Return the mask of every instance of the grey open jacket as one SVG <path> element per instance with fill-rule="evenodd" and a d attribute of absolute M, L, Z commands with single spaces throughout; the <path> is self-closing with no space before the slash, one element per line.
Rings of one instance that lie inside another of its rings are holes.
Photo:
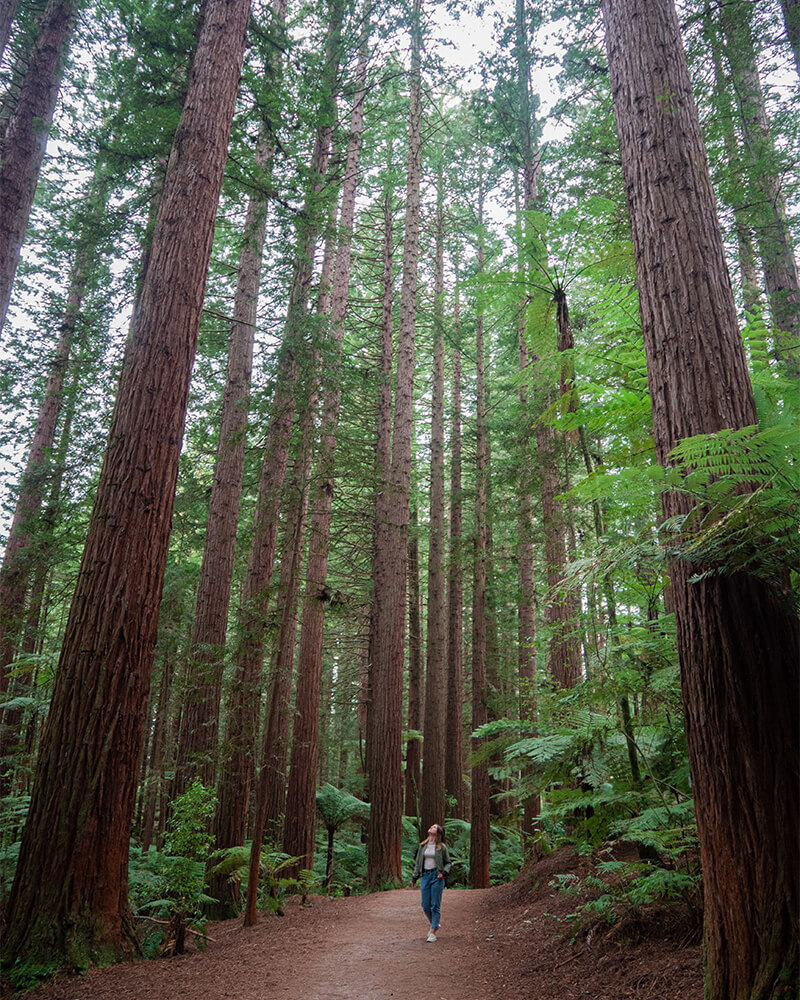
<path fill-rule="evenodd" d="M 451 868 L 452 864 L 447 846 L 443 843 L 440 850 L 435 851 L 435 857 L 437 874 L 447 875 Z M 415 865 L 412 881 L 416 882 L 421 876 L 424 864 L 424 849 L 427 844 L 424 843 L 419 846 L 416 856 Z"/>

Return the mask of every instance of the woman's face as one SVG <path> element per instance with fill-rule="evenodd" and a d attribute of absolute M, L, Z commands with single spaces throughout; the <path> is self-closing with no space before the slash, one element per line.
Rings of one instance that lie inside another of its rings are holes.
<path fill-rule="evenodd" d="M 438 840 L 438 829 L 439 829 L 437 824 L 433 824 L 429 829 L 428 832 L 429 839 L 436 841 Z"/>

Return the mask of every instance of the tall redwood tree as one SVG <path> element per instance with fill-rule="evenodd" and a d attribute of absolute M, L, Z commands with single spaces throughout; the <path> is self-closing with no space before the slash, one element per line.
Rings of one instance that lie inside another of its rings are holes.
<path fill-rule="evenodd" d="M 21 249 L 25 235 L 61 81 L 62 65 L 80 4 L 77 0 L 50 0 L 43 13 L 37 35 L 15 105 L 0 146 L 0 332 L 4 325 Z"/>
<path fill-rule="evenodd" d="M 797 694 L 800 645 L 797 619 L 784 604 L 776 587 L 744 573 L 729 575 L 706 573 L 696 581 L 698 567 L 682 560 L 671 568 L 686 727 L 705 886 L 705 991 L 713 1000 L 755 1000 L 796 995 L 800 941 L 800 866 L 797 846 L 800 827 Z M 658 461 L 666 465 L 673 445 L 687 436 L 753 425 L 757 420 L 701 135 L 673 0 L 602 0 L 610 73 L 633 236 Z M 691 504 L 682 494 L 664 494 L 664 515 L 672 517 L 686 513 Z"/>
<path fill-rule="evenodd" d="M 393 422 L 391 468 L 377 507 L 373 645 L 369 712 L 368 759 L 371 803 L 368 850 L 368 883 L 373 886 L 401 879 L 401 823 L 403 794 L 401 764 L 402 720 L 402 691 L 406 605 L 407 550 L 410 498 L 414 368 L 419 242 L 421 143 L 421 25 L 420 0 L 414 0 L 411 22 L 412 49 L 411 58 L 408 163 L 402 280 L 398 336 L 396 388 Z"/>
<path fill-rule="evenodd" d="M 37 969 L 78 968 L 139 953 L 128 901 L 128 853 L 138 767 L 189 386 L 205 290 L 206 277 L 249 16 L 249 0 L 207 0 L 181 120 L 176 132 L 146 275 L 123 371 L 97 494 L 63 644 L 49 716 L 38 760 L 34 788 L 9 905 L 3 962 Z"/>

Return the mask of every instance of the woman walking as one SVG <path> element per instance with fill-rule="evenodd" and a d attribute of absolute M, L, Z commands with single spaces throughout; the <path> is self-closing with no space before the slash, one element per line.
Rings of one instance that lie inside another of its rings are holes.
<path fill-rule="evenodd" d="M 451 863 L 449 852 L 444 842 L 444 829 L 436 823 L 429 828 L 427 838 L 420 844 L 417 852 L 412 884 L 416 884 L 419 879 L 421 883 L 421 902 L 422 908 L 431 925 L 426 940 L 431 943 L 437 940 L 435 932 L 440 928 L 441 903 L 446 874 L 450 871 Z"/>

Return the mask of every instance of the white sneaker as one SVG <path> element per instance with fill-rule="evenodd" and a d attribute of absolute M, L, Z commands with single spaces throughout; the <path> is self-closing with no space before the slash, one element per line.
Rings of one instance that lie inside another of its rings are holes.
<path fill-rule="evenodd" d="M 430 943 L 435 942 L 436 942 L 437 939 L 435 934 L 434 933 L 431 929 L 428 933 L 426 941 Z"/>

